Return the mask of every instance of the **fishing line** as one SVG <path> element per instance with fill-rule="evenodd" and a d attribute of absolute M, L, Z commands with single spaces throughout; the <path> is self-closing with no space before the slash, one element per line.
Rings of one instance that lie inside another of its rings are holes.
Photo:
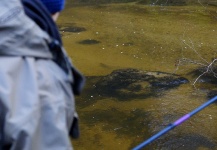
<path fill-rule="evenodd" d="M 182 123 L 197 113 L 211 104 L 217 100 L 217 96 L 215 96 L 215 97 L 211 99 L 195 109 L 189 113 L 183 116 L 174 122 L 169 124 L 168 126 L 159 132 L 148 139 L 131 150 L 139 150 L 155 140 L 166 133 Z"/>

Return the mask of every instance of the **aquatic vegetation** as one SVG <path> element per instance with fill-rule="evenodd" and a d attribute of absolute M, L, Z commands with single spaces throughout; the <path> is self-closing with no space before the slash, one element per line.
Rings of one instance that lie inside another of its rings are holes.
<path fill-rule="evenodd" d="M 122 69 L 111 72 L 113 73 L 105 76 L 101 76 L 87 77 L 87 85 L 84 90 L 84 94 L 80 97 L 86 101 L 78 100 L 78 106 L 87 106 L 94 103 L 98 100 L 108 97 L 112 97 L 119 101 L 128 101 L 136 99 L 141 99 L 145 100 L 145 98 L 163 96 L 164 92 L 170 89 L 176 88 L 182 84 L 188 83 L 187 79 L 174 74 L 165 73 L 163 72 L 159 72 L 143 71 L 135 69 Z M 87 100 L 91 98 L 92 96 L 91 100 Z"/>

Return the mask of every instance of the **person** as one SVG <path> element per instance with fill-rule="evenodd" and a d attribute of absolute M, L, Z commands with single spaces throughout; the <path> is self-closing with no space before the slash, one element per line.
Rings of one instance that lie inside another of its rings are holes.
<path fill-rule="evenodd" d="M 78 117 L 76 112 L 74 95 L 80 94 L 84 84 L 84 77 L 75 69 L 62 45 L 62 41 L 54 20 L 56 20 L 59 13 L 63 8 L 64 4 L 64 0 L 1 0 L 0 11 L 0 88 L 0 150 L 72 150 L 73 148 L 68 135 L 75 138 L 79 137 L 78 121 Z M 56 6 L 49 5 L 56 2 Z"/>

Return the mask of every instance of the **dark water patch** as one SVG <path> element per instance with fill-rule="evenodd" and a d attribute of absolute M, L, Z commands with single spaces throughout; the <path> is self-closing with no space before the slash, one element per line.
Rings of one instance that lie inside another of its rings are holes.
<path fill-rule="evenodd" d="M 83 27 L 80 27 L 72 26 L 70 27 L 64 27 L 60 28 L 60 31 L 63 32 L 68 32 L 77 33 L 82 32 L 87 30 Z"/>
<path fill-rule="evenodd" d="M 208 100 L 209 100 L 215 97 L 216 95 L 217 97 L 217 90 L 212 90 L 208 92 L 207 96 Z M 217 104 L 217 102 L 214 103 Z"/>
<path fill-rule="evenodd" d="M 215 0 L 211 0 L 207 2 L 207 5 L 213 6 L 217 6 L 217 1 Z"/>
<path fill-rule="evenodd" d="M 215 74 L 215 70 L 217 70 L 217 68 L 215 67 L 211 69 L 213 70 L 211 70 L 207 72 L 206 73 L 207 69 L 208 68 L 204 67 L 202 68 L 198 68 L 188 73 L 188 75 L 190 75 L 194 78 L 196 79 L 197 78 L 200 76 L 200 77 L 197 82 L 204 83 L 217 84 L 217 78 Z"/>
<path fill-rule="evenodd" d="M 202 90 L 206 90 L 207 94 L 207 100 L 211 100 L 210 99 L 215 97 L 216 95 L 217 97 L 217 86 L 216 88 L 217 83 L 217 79 L 216 75 L 214 71 L 217 69 L 215 68 L 214 70 L 207 72 L 206 71 L 208 70 L 205 68 L 199 68 L 194 70 L 187 74 L 190 75 L 191 75 L 194 80 L 194 82 L 196 81 L 195 85 L 197 86 L 198 85 L 200 86 Z M 217 104 L 217 102 L 214 103 Z M 202 86 L 199 85 L 201 84 Z M 204 73 L 205 71 L 206 73 Z M 197 78 L 197 82 L 196 80 Z"/>
<path fill-rule="evenodd" d="M 160 81 L 155 81 L 151 82 L 152 86 L 161 87 L 165 89 L 170 88 L 171 88 L 181 85 L 179 84 L 183 84 L 189 82 L 185 79 L 187 78 L 182 77 L 174 79 L 173 77 L 165 77 L 159 82 Z"/>
<path fill-rule="evenodd" d="M 78 100 L 78 106 L 84 107 L 94 103 L 98 100 L 106 98 L 113 98 L 119 101 L 127 101 L 135 99 L 145 99 L 151 97 L 155 97 L 162 96 L 166 90 L 169 90 L 177 87 L 181 85 L 189 82 L 187 79 L 174 74 L 172 74 L 161 72 L 153 72 L 143 71 L 135 69 L 122 69 L 111 72 L 113 73 L 105 76 L 101 76 L 87 77 L 86 86 L 82 95 L 79 99 L 83 99 L 86 101 Z"/>
<path fill-rule="evenodd" d="M 123 70 L 118 70 L 114 71 L 109 75 L 100 78 L 98 82 L 97 81 L 95 90 L 102 94 L 99 94 L 104 97 L 114 97 L 122 101 L 134 99 L 143 99 L 147 98 L 151 96 L 156 96 L 161 95 L 163 91 L 177 87 L 182 84 L 188 82 L 188 80 L 182 77 L 175 75 L 159 72 L 150 72 L 142 71 L 134 69 L 121 69 Z"/>
<path fill-rule="evenodd" d="M 102 43 L 100 41 L 92 39 L 86 39 L 81 41 L 80 40 L 79 44 L 90 45 Z"/>
<path fill-rule="evenodd" d="M 167 135 L 166 138 L 161 138 L 158 143 L 159 143 L 157 147 L 161 149 L 162 150 L 197 150 L 200 148 L 212 149 L 213 150 L 217 148 L 216 143 L 212 141 L 209 139 L 208 138 L 196 133 L 193 133 L 189 134 L 184 134 L 179 136 L 175 135 Z"/>

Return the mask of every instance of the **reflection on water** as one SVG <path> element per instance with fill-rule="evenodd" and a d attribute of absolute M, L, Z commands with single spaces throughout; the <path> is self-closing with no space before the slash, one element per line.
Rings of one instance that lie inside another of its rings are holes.
<path fill-rule="evenodd" d="M 130 149 L 164 128 L 170 123 L 199 106 L 217 93 L 216 82 L 212 75 L 198 79 L 195 89 L 192 83 L 201 74 L 197 68 L 203 68 L 210 63 L 216 57 L 217 43 L 217 28 L 216 24 L 217 9 L 215 1 L 209 1 L 209 5 L 203 3 L 199 3 L 188 5 L 185 0 L 179 1 L 168 1 L 167 5 L 180 5 L 178 6 L 166 6 L 165 1 L 161 0 L 157 1 L 146 1 L 123 3 L 109 3 L 105 1 L 92 5 L 91 0 L 89 2 L 85 1 L 80 1 L 81 5 L 79 3 L 71 4 L 68 1 L 66 9 L 62 14 L 58 23 L 65 46 L 74 63 L 77 67 L 87 78 L 87 83 L 82 95 L 77 98 L 77 109 L 80 115 L 81 133 L 80 139 L 73 141 L 74 148 L 81 150 L 94 150 L 98 149 L 111 150 L 125 150 Z M 200 150 L 217 149 L 217 105 L 212 105 L 207 108 L 164 136 L 160 138 L 144 149 L 148 150 L 152 149 L 159 150 Z"/>

